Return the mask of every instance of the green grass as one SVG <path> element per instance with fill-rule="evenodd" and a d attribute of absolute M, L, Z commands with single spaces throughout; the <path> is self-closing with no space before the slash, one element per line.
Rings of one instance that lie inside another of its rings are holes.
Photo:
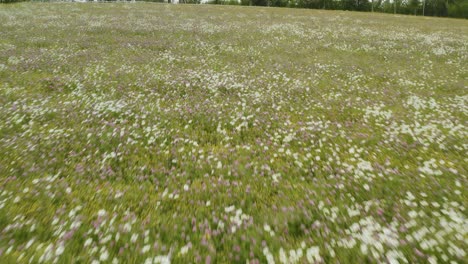
<path fill-rule="evenodd" d="M 362 13 L 292 9 L 196 5 L 135 4 L 25 3 L 0 6 L 0 213 L 0 263 L 52 262 L 65 263 L 116 262 L 123 263 L 154 263 L 168 261 L 175 263 L 266 263 L 273 260 L 277 263 L 368 263 L 397 261 L 401 263 L 464 262 L 467 237 L 467 131 L 468 21 L 462 20 Z"/>

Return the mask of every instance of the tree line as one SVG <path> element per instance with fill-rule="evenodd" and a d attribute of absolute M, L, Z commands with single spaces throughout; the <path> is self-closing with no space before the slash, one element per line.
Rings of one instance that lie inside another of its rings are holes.
<path fill-rule="evenodd" d="M 265 6 L 286 7 L 337 10 L 362 11 L 413 15 L 468 18 L 468 0 L 210 0 L 214 4 L 237 4 L 246 5 Z M 198 0 L 185 0 L 196 3 Z"/>
<path fill-rule="evenodd" d="M 336 10 L 363 11 L 413 15 L 468 18 L 468 0 L 142 0 L 152 2 L 171 2 L 195 4 L 203 3 L 212 4 L 235 5 L 265 6 L 278 7 L 305 8 L 317 9 Z M 23 0 L 0 0 L 0 3 L 7 3 L 25 1 Z"/>

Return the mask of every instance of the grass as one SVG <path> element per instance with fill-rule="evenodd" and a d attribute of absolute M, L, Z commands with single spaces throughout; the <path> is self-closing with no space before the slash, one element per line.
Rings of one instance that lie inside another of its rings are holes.
<path fill-rule="evenodd" d="M 465 262 L 467 242 L 467 123 L 468 21 L 461 20 L 333 11 L 200 5 L 57 3 L 23 3 L 0 6 L 0 219 L 0 256 L 2 263 L 35 262 L 82 263 L 200 263 L 377 263 Z"/>

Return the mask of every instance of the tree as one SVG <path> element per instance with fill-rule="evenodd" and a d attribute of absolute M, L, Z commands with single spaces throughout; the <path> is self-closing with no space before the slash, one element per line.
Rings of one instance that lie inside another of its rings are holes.
<path fill-rule="evenodd" d="M 402 3 L 402 0 L 393 0 L 394 14 L 398 13 L 398 11 Z"/>
<path fill-rule="evenodd" d="M 452 17 L 467 18 L 468 18 L 468 1 L 466 0 L 458 0 L 456 1 L 451 2 L 453 3 L 449 3 L 448 12 L 448 16 Z"/>
<path fill-rule="evenodd" d="M 414 15 L 417 15 L 417 11 L 418 11 L 420 5 L 420 1 L 418 0 L 410 0 L 409 5 L 410 8 L 414 11 Z"/>
<path fill-rule="evenodd" d="M 268 5 L 268 1 L 266 0 L 252 0 L 251 3 L 252 1 L 252 5 L 257 6 L 266 6 Z"/>

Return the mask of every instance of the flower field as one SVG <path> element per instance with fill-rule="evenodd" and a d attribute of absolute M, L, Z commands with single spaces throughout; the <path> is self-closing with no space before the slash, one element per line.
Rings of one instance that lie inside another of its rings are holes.
<path fill-rule="evenodd" d="M 0 6 L 0 263 L 466 263 L 468 232 L 467 208 L 468 130 L 468 20 L 462 20 L 334 11 L 201 5 L 57 3 L 25 3 Z"/>

